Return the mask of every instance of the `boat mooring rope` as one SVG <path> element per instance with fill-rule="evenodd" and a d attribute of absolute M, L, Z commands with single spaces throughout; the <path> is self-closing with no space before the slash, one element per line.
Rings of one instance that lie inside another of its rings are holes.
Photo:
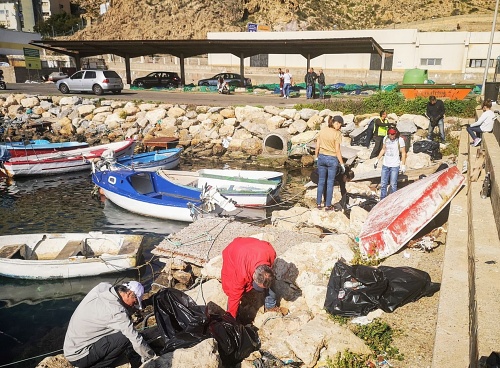
<path fill-rule="evenodd" d="M 63 350 L 64 349 L 61 349 L 47 353 L 42 354 L 32 357 L 5 364 L 4 365 L 0 365 L 0 368 L 9 366 L 27 361 L 41 357 L 49 355 L 56 353 L 62 352 Z"/>

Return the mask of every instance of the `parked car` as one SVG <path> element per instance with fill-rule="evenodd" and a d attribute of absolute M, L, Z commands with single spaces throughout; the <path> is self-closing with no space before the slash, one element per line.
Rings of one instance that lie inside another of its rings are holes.
<path fill-rule="evenodd" d="M 56 82 L 59 80 L 63 79 L 68 78 L 68 75 L 62 72 L 53 72 L 49 74 L 47 80 L 49 81 Z"/>
<path fill-rule="evenodd" d="M 241 75 L 233 73 L 220 73 L 208 79 L 202 79 L 198 81 L 198 86 L 217 86 L 219 77 L 222 76 L 227 83 L 231 86 L 242 87 L 248 87 L 252 85 L 251 78 L 244 78 L 242 86 L 241 81 Z"/>
<path fill-rule="evenodd" d="M 97 95 L 100 95 L 107 91 L 110 91 L 115 94 L 120 94 L 123 88 L 123 83 L 121 78 L 115 71 L 105 70 L 90 69 L 88 70 L 82 70 L 75 73 L 70 77 L 57 81 L 56 86 L 61 93 L 66 94 L 72 92 L 92 92 Z"/>
<path fill-rule="evenodd" d="M 153 72 L 144 77 L 137 78 L 133 81 L 132 85 L 136 87 L 143 88 L 161 87 L 170 88 L 176 88 L 180 85 L 181 80 L 177 72 L 164 72 L 160 71 L 158 72 Z"/>

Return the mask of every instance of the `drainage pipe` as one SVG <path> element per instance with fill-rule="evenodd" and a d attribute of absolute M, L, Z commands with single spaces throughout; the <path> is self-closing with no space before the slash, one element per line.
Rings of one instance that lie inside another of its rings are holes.
<path fill-rule="evenodd" d="M 263 141 L 263 148 L 262 150 L 264 154 L 275 155 L 288 155 L 288 146 L 290 138 L 290 134 L 288 133 L 287 129 L 278 129 L 266 135 Z"/>

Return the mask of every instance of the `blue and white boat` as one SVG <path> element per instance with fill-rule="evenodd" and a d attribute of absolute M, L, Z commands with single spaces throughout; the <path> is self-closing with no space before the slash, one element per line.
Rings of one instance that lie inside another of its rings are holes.
<path fill-rule="evenodd" d="M 32 140 L 20 142 L 5 142 L 0 145 L 9 151 L 12 157 L 18 157 L 23 156 L 44 154 L 51 153 L 59 151 L 66 151 L 80 148 L 84 148 L 89 146 L 89 144 L 85 142 L 72 142 L 52 143 L 47 140 L 40 139 L 38 140 Z"/>
<path fill-rule="evenodd" d="M 110 170 L 129 169 L 137 171 L 156 171 L 162 169 L 172 169 L 179 166 L 182 148 L 174 148 L 172 149 L 167 149 L 124 156 L 115 159 L 113 158 L 102 158 L 101 162 L 97 163 L 96 166 L 101 170 L 105 168 Z"/>
<path fill-rule="evenodd" d="M 200 189 L 175 184 L 154 172 L 126 170 L 112 170 L 98 171 L 94 169 L 92 173 L 92 181 L 100 188 L 102 193 L 112 202 L 123 209 L 142 215 L 164 219 L 191 222 L 200 217 L 217 215 L 224 211 L 231 212 L 237 209 L 233 201 L 221 195 L 216 188 L 207 186 Z"/>

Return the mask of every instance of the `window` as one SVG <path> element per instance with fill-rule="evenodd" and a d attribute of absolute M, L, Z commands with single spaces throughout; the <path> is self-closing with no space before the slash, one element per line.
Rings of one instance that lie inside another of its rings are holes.
<path fill-rule="evenodd" d="M 442 59 L 440 58 L 422 58 L 420 62 L 420 65 L 425 66 L 438 66 L 442 65 Z"/>
<path fill-rule="evenodd" d="M 470 59 L 468 65 L 469 67 L 474 68 L 485 68 L 486 64 L 486 59 Z M 493 67 L 494 63 L 494 59 L 490 59 L 489 63 L 489 67 Z"/>
<path fill-rule="evenodd" d="M 76 73 L 72 76 L 71 75 L 71 79 L 82 79 L 84 73 L 85 72 L 81 71 Z"/>
<path fill-rule="evenodd" d="M 96 77 L 96 72 L 94 71 L 86 71 L 84 79 L 95 79 Z"/>

